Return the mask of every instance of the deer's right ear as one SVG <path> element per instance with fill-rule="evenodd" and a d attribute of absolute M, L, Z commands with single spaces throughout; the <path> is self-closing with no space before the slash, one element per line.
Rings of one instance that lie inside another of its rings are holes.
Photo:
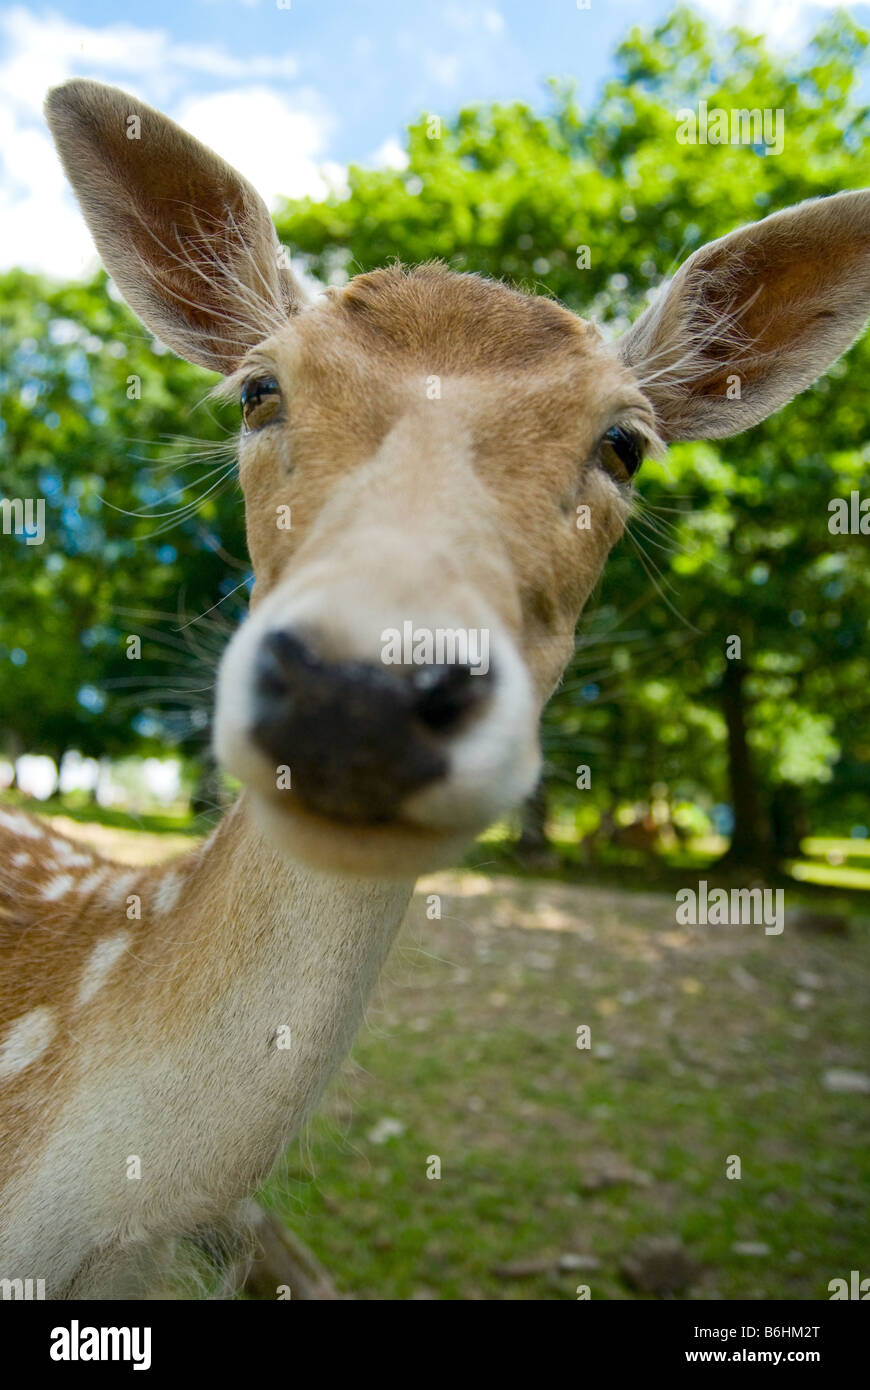
<path fill-rule="evenodd" d="M 816 380 L 852 343 L 870 318 L 870 189 L 811 200 L 738 230 L 696 251 L 619 343 L 621 359 L 632 368 L 656 410 L 661 436 L 667 440 L 715 438 L 736 434 L 767 417 Z"/>
<path fill-rule="evenodd" d="M 225 374 L 234 370 L 246 352 L 285 324 L 288 315 L 304 305 L 304 293 L 288 268 L 265 203 L 241 175 L 168 118 L 116 88 L 78 78 L 50 91 L 46 100 L 45 113 L 59 153 L 105 267 L 136 314 L 164 342 L 188 360 Z"/>

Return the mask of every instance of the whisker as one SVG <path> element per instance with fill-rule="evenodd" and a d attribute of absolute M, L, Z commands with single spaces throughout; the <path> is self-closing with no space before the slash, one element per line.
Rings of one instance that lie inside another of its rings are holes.
<path fill-rule="evenodd" d="M 651 582 L 668 609 L 690 630 L 700 635 L 700 631 L 681 614 L 667 596 L 663 584 L 671 588 L 665 581 L 659 583 L 660 572 L 653 562 L 646 554 L 635 536 L 628 529 L 627 534 L 637 550 L 644 569 Z"/>
<path fill-rule="evenodd" d="M 213 611 L 235 593 L 250 582 L 250 576 L 247 576 L 243 581 L 211 607 L 197 617 L 184 624 L 175 631 L 182 631 L 189 627 L 194 623 L 198 622 Z"/>

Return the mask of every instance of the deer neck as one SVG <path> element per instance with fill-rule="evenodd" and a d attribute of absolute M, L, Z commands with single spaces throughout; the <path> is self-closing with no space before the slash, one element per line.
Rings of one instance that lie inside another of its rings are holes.
<path fill-rule="evenodd" d="M 60 1287 L 95 1246 L 124 1240 L 123 1232 L 192 1230 L 257 1185 L 305 1119 L 349 1049 L 414 885 L 326 875 L 301 868 L 276 852 L 259 831 L 242 796 L 206 843 L 187 857 L 145 870 L 88 867 L 86 855 L 66 855 L 64 904 L 82 895 L 85 875 L 96 880 L 81 922 L 80 955 L 59 1012 L 67 1012 L 69 1047 L 56 1049 L 50 1089 L 42 1093 L 40 1163 L 16 1165 L 17 1222 L 8 1235 L 13 1248 L 35 1251 Z M 46 1223 L 45 1212 L 57 1208 L 57 1221 Z"/>
<path fill-rule="evenodd" d="M 183 875 L 175 924 L 161 933 L 161 945 L 172 960 L 172 969 L 159 971 L 150 994 L 150 1022 L 178 1062 L 186 1058 L 192 1075 L 216 1086 L 224 1097 L 232 1090 L 266 1147 L 279 1147 L 310 1112 L 324 1086 L 349 1050 L 413 890 L 413 881 L 392 882 L 320 873 L 300 866 L 276 851 L 260 832 L 244 795 L 201 849 L 176 869 L 171 865 L 154 872 L 155 902 L 170 875 Z"/>

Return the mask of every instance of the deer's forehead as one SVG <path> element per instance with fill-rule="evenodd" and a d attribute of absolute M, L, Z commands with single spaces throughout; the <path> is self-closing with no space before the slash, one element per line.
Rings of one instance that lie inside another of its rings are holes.
<path fill-rule="evenodd" d="M 299 324 L 309 333 L 352 342 L 358 350 L 423 366 L 434 372 L 452 373 L 513 371 L 545 367 L 562 358 L 582 358 L 602 345 L 597 329 L 552 300 L 515 291 L 502 284 L 470 274 L 455 274 L 437 266 L 425 266 L 406 272 L 396 267 L 359 276 L 340 291 L 330 291 L 313 314 L 304 315 Z"/>
<path fill-rule="evenodd" d="M 478 318 L 473 336 L 461 314 L 455 318 L 449 298 L 445 305 L 436 300 L 418 323 L 385 321 L 381 305 L 376 323 L 370 316 L 347 312 L 341 302 L 328 301 L 298 316 L 265 347 L 291 397 L 291 417 L 298 423 L 328 427 L 333 416 L 337 425 L 352 416 L 356 438 L 409 411 L 446 409 L 475 433 L 495 437 L 522 427 L 545 434 L 594 432 L 613 410 L 645 405 L 632 376 L 593 328 L 549 301 L 540 301 L 569 325 L 566 331 L 523 340 L 524 308 L 509 332 L 505 315 L 516 308 L 510 302 L 492 325 Z"/>

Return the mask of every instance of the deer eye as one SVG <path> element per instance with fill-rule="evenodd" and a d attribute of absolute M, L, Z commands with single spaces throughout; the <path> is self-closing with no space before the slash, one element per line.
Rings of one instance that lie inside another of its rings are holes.
<path fill-rule="evenodd" d="M 282 410 L 282 396 L 280 388 L 274 377 L 266 375 L 251 378 L 243 384 L 241 395 L 241 406 L 245 428 L 250 431 L 259 429 L 277 419 Z"/>
<path fill-rule="evenodd" d="M 603 436 L 599 448 L 599 457 L 601 465 L 619 482 L 623 482 L 633 477 L 643 461 L 643 449 L 640 437 L 630 430 L 620 427 L 613 427 Z"/>

